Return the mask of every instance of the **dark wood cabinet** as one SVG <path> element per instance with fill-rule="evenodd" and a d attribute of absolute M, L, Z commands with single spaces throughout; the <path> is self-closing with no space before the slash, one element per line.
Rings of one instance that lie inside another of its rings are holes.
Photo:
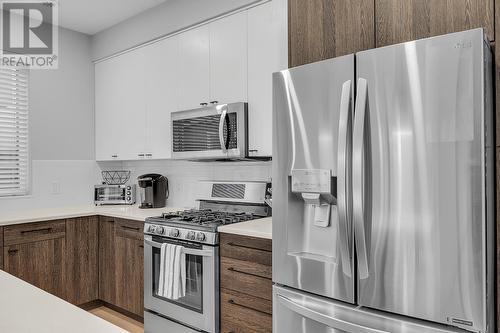
<path fill-rule="evenodd" d="M 94 301 L 99 298 L 98 291 L 98 243 L 98 216 L 89 217 L 75 218 L 66 220 L 66 299 L 73 304 L 79 305 Z"/>
<path fill-rule="evenodd" d="M 256 238 L 222 233 L 220 241 L 221 265 L 221 332 L 226 333 L 232 332 L 245 333 L 272 333 L 272 241 L 268 239 Z"/>
<path fill-rule="evenodd" d="M 65 243 L 65 220 L 57 221 L 34 223 L 5 227 L 4 232 L 4 245 L 3 249 L 4 263 L 4 270 L 9 273 L 44 290 L 61 298 L 65 298 L 65 258 L 66 252 Z"/>
<path fill-rule="evenodd" d="M 3 249 L 3 227 L 0 227 L 0 249 L 4 250 Z M 3 250 L 1 254 L 0 252 L 0 270 L 3 270 L 4 266 L 3 265 Z"/>
<path fill-rule="evenodd" d="M 289 55 L 289 67 L 292 67 L 339 56 L 375 47 L 374 20 L 374 2 L 369 0 L 288 0 L 288 33 Z"/>
<path fill-rule="evenodd" d="M 490 40 L 494 41 L 494 0 L 455 0 L 451 1 L 443 0 L 375 0 L 376 43 L 377 47 L 423 38 L 480 27 L 484 27 Z"/>
<path fill-rule="evenodd" d="M 141 317 L 143 316 L 144 306 L 143 307 L 144 287 L 143 273 L 144 271 L 144 258 L 143 254 L 144 250 L 143 241 L 135 238 L 118 236 L 115 238 L 116 262 L 116 301 L 115 305 Z"/>
<path fill-rule="evenodd" d="M 101 217 L 99 224 L 99 298 L 103 301 L 143 318 L 143 291 L 144 287 L 143 278 L 144 271 L 143 246 L 143 222 L 115 218 Z"/>
<path fill-rule="evenodd" d="M 114 218 L 100 216 L 99 221 L 99 299 L 110 304 L 115 304 L 116 300 L 116 290 L 115 288 L 116 282 L 115 262 L 116 264 L 115 251 L 115 222 Z"/>

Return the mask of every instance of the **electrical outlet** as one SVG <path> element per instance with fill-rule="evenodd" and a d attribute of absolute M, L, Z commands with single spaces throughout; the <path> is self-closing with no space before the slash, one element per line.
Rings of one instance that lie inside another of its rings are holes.
<path fill-rule="evenodd" d="M 51 193 L 54 195 L 60 194 L 61 192 L 61 187 L 60 182 L 56 181 L 55 181 L 51 183 Z"/>

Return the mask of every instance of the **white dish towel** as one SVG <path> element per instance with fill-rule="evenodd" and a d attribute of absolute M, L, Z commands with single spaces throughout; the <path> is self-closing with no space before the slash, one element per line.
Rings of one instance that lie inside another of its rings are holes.
<path fill-rule="evenodd" d="M 158 296 L 173 300 L 176 300 L 185 296 L 186 288 L 186 266 L 185 255 L 183 246 L 165 243 L 163 243 L 161 247 L 160 256 L 160 270 L 158 290 Z"/>

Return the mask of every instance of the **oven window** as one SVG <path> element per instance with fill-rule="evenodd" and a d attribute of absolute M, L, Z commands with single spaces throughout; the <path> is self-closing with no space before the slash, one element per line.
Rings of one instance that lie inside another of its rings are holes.
<path fill-rule="evenodd" d="M 126 191 L 122 188 L 116 187 L 101 187 L 96 190 L 96 200 L 100 201 L 105 200 L 122 200 L 124 197 L 124 191 Z"/>
<path fill-rule="evenodd" d="M 203 313 L 203 256 L 198 256 L 186 254 L 186 296 L 175 301 L 159 296 L 158 293 L 158 287 L 160 271 L 160 248 L 153 248 L 153 252 L 152 260 L 153 274 L 152 293 L 154 297 L 167 301 L 200 313 Z"/>

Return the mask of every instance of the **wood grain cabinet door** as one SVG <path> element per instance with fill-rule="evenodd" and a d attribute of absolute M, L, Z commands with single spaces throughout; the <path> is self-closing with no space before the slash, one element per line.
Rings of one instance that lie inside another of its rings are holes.
<path fill-rule="evenodd" d="M 376 26 L 376 46 L 378 47 L 418 39 L 476 28 L 484 27 L 490 41 L 494 40 L 494 0 L 380 0 L 375 0 Z"/>
<path fill-rule="evenodd" d="M 115 304 L 116 296 L 115 282 L 116 278 L 115 267 L 115 222 L 113 218 L 105 217 L 100 217 L 99 222 L 99 299 L 100 299 L 111 304 Z"/>
<path fill-rule="evenodd" d="M 29 243 L 24 243 L 4 246 L 3 252 L 5 260 L 4 267 L 5 271 L 58 297 L 65 298 L 64 276 L 65 258 L 65 241 L 64 237 L 61 237 L 47 240 Z"/>
<path fill-rule="evenodd" d="M 143 241 L 135 238 L 130 238 L 117 236 L 115 240 L 116 268 L 116 301 L 115 305 L 134 314 L 142 317 L 144 309 L 143 296 L 144 285 L 143 274 L 144 270 Z"/>
<path fill-rule="evenodd" d="M 98 290 L 98 219 L 95 215 L 94 217 L 86 217 L 70 219 L 66 220 L 66 278 L 67 300 L 75 305 L 79 305 L 99 299 Z"/>
<path fill-rule="evenodd" d="M 348 54 L 375 47 L 374 21 L 375 17 L 373 0 L 288 0 L 288 10 L 289 68 L 326 59 Z"/>

